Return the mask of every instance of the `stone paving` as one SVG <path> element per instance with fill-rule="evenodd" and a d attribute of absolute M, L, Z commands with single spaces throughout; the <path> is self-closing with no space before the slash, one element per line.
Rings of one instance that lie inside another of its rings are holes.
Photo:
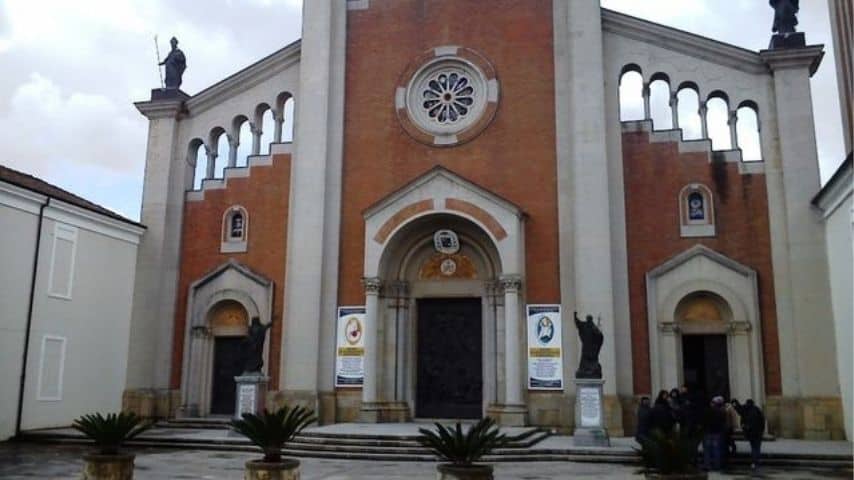
<path fill-rule="evenodd" d="M 258 458 L 257 454 L 239 452 L 189 451 L 150 449 L 137 449 L 135 480 L 188 479 L 221 480 L 238 480 L 243 478 L 243 463 L 249 459 Z M 37 444 L 0 443 L 0 480 L 43 480 L 78 479 L 82 468 L 81 456 L 89 448 L 78 446 L 53 446 Z M 418 462 L 351 461 L 302 459 L 302 480 L 359 480 L 376 479 L 399 480 L 421 480 L 436 479 L 435 464 Z M 602 480 L 643 478 L 636 474 L 636 467 L 620 465 L 564 462 L 528 462 L 496 464 L 496 480 L 522 479 L 527 480 L 545 480 L 578 478 Z M 711 474 L 710 479 L 737 478 L 753 478 L 798 480 L 821 479 L 852 479 L 851 469 L 838 471 L 768 467 L 755 477 L 744 469 L 722 474 Z"/>

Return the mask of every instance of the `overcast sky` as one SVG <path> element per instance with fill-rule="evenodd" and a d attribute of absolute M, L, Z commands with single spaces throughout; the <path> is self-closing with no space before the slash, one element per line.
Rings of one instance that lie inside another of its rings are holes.
<path fill-rule="evenodd" d="M 158 34 L 161 54 L 166 53 L 170 36 L 178 36 L 189 63 L 182 88 L 191 95 L 299 38 L 302 0 L 0 0 L 0 143 L 5 154 L 0 163 L 31 173 L 136 220 L 139 216 L 148 122 L 135 109 L 131 102 L 148 99 L 150 89 L 159 86 L 153 37 Z M 754 50 L 767 47 L 773 11 L 765 0 L 602 0 L 602 6 Z M 822 176 L 826 180 L 843 158 L 841 125 L 826 0 L 801 0 L 800 27 L 810 43 L 825 43 L 828 53 L 812 84 Z"/>

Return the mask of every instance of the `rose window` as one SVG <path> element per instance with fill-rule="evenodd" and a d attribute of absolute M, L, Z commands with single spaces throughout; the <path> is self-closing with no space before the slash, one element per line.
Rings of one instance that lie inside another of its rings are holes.
<path fill-rule="evenodd" d="M 472 83 L 466 75 L 456 71 L 441 71 L 430 79 L 422 92 L 423 101 L 422 105 L 429 118 L 441 124 L 452 124 L 467 116 L 475 101 L 474 97 L 475 91 Z"/>

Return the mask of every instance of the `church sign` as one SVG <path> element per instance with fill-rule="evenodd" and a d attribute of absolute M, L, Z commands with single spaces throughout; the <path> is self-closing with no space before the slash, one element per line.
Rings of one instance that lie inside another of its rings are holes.
<path fill-rule="evenodd" d="M 335 387 L 361 387 L 364 379 L 364 343 L 365 307 L 360 306 L 356 307 L 339 307 L 337 319 L 336 364 Z"/>
<path fill-rule="evenodd" d="M 528 388 L 532 390 L 563 390 L 561 319 L 560 305 L 527 305 L 528 368 Z"/>

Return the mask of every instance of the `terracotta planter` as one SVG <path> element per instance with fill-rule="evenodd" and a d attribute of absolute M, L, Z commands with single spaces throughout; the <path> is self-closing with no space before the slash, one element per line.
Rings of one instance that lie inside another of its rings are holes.
<path fill-rule="evenodd" d="M 450 464 L 440 464 L 436 467 L 438 471 L 437 480 L 493 480 L 493 470 L 492 466 L 486 465 L 474 465 L 462 466 Z"/>
<path fill-rule="evenodd" d="M 81 480 L 133 480 L 134 461 L 135 455 L 131 454 L 115 454 L 111 455 L 97 454 L 83 455 L 85 463 Z"/>
<path fill-rule="evenodd" d="M 706 472 L 696 472 L 698 473 L 686 474 L 668 474 L 648 473 L 644 475 L 647 480 L 707 480 L 708 476 Z"/>
<path fill-rule="evenodd" d="M 261 460 L 254 460 L 246 462 L 244 480 L 299 480 L 300 476 L 299 465 L 299 461 L 292 459 L 282 459 L 281 462 L 268 463 Z"/>

